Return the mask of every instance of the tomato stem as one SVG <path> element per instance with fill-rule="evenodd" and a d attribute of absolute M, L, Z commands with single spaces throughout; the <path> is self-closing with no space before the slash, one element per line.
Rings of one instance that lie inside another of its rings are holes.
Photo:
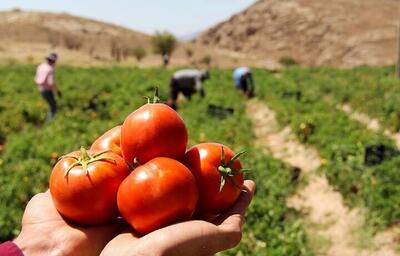
<path fill-rule="evenodd" d="M 246 151 L 241 151 L 237 153 L 227 162 L 225 162 L 225 155 L 224 148 L 225 147 L 221 146 L 221 160 L 220 165 L 218 168 L 219 174 L 220 172 L 221 178 L 219 192 L 221 192 L 226 182 L 226 179 L 230 179 L 233 184 L 240 189 L 242 189 L 241 187 L 233 177 L 241 172 L 246 172 L 250 170 L 248 169 L 237 169 L 233 167 L 234 162 L 240 158 Z"/>
<path fill-rule="evenodd" d="M 147 104 L 151 104 L 152 102 L 152 104 L 159 103 L 161 101 L 159 97 L 158 87 L 155 87 L 154 96 L 153 94 L 153 99 L 149 98 L 151 97 L 144 96 L 145 99 L 147 99 Z"/>
<path fill-rule="evenodd" d="M 116 160 L 114 158 L 108 157 L 103 157 L 102 155 L 106 153 L 110 152 L 110 150 L 103 151 L 92 155 L 83 147 L 80 148 L 80 153 L 79 157 L 78 157 L 71 155 L 66 155 L 60 158 L 62 159 L 67 158 L 71 158 L 75 160 L 75 162 L 70 165 L 68 169 L 64 172 L 64 177 L 67 177 L 69 173 L 74 167 L 78 166 L 82 166 L 82 169 L 85 171 L 86 175 L 89 175 L 88 166 L 92 163 L 99 161 L 108 161 L 114 163 L 112 164 L 116 164 Z"/>
<path fill-rule="evenodd" d="M 154 94 L 153 99 L 153 103 L 159 103 L 160 101 L 159 94 L 159 90 L 157 86 L 156 85 Z"/>
<path fill-rule="evenodd" d="M 89 157 L 88 153 L 85 148 L 81 146 L 80 150 L 80 154 L 79 161 L 89 161 L 90 159 L 90 155 Z"/>

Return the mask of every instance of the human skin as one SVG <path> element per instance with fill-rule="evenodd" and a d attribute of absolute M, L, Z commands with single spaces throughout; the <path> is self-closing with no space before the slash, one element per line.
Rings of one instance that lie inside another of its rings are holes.
<path fill-rule="evenodd" d="M 118 220 L 110 224 L 93 227 L 80 227 L 67 223 L 58 212 L 55 207 L 51 198 L 49 191 L 35 195 L 30 201 L 25 210 L 22 220 L 22 231 L 14 241 L 24 254 L 32 256 L 39 255 L 99 255 L 106 244 L 127 226 L 124 221 Z"/>
<path fill-rule="evenodd" d="M 191 255 L 195 256 L 212 255 L 218 252 L 234 247 L 240 242 L 241 238 L 245 212 L 252 199 L 255 189 L 255 183 L 250 180 L 246 180 L 244 184 L 244 190 L 233 207 L 215 219 L 211 222 L 196 220 L 189 221 L 176 224 L 157 230 L 140 238 L 138 238 L 135 234 L 128 230 L 117 236 L 107 244 L 102 253 L 101 256 L 116 255 L 152 255 L 156 256 L 163 255 L 167 255 L 171 256 L 178 255 Z"/>
<path fill-rule="evenodd" d="M 244 190 L 233 207 L 210 222 L 199 220 L 194 220 L 176 224 L 157 230 L 142 237 L 137 237 L 123 220 L 119 219 L 109 224 L 95 227 L 79 227 L 67 223 L 57 211 L 54 205 L 49 192 L 37 194 L 30 200 L 25 210 L 22 220 L 22 231 L 13 242 L 28 256 L 45 255 L 70 255 L 79 256 L 84 255 L 88 256 L 93 255 L 134 255 L 191 255 L 195 256 L 212 255 L 220 251 L 235 247 L 241 240 L 245 212 L 252 199 L 255 189 L 255 183 L 247 179 L 244 184 Z"/>

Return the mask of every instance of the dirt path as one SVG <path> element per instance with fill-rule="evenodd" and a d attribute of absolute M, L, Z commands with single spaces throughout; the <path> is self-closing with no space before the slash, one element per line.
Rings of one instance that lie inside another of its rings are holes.
<path fill-rule="evenodd" d="M 351 106 L 347 104 L 342 104 L 344 105 L 337 105 L 337 108 L 342 111 L 349 115 L 351 119 L 355 120 L 366 126 L 369 130 L 376 132 L 382 129 L 383 129 L 382 125 L 380 124 L 378 119 L 369 117 L 368 115 L 353 110 Z M 384 129 L 384 134 L 394 140 L 398 149 L 400 149 L 400 133 L 394 133 L 392 132 L 388 129 Z"/>
<path fill-rule="evenodd" d="M 400 133 L 394 133 L 388 129 L 383 127 L 380 123 L 378 119 L 372 118 L 366 114 L 353 110 L 349 104 L 344 104 L 342 105 L 337 105 L 337 109 L 341 110 L 347 114 L 348 114 L 350 118 L 366 126 L 370 130 L 376 132 L 383 130 L 383 133 L 394 141 L 398 150 L 400 150 Z M 399 248 L 400 232 L 400 226 L 398 225 L 390 228 L 383 232 L 376 235 L 375 237 L 375 241 L 381 244 L 387 248 Z"/>
<path fill-rule="evenodd" d="M 268 108 L 265 104 L 255 99 L 248 102 L 247 109 L 247 113 L 253 123 L 257 144 L 270 152 L 274 157 L 294 166 L 298 167 L 302 169 L 302 179 L 307 181 L 305 186 L 300 188 L 294 196 L 288 199 L 287 205 L 305 213 L 307 226 L 307 232 L 311 241 L 311 245 L 317 255 L 336 256 L 353 256 L 357 255 L 368 256 L 366 255 L 389 256 L 396 255 L 391 242 L 395 242 L 386 237 L 378 239 L 374 239 L 373 244 L 366 249 L 360 249 L 357 234 L 362 234 L 363 215 L 360 210 L 356 209 L 351 210 L 344 205 L 342 196 L 330 186 L 324 174 L 319 174 L 315 171 L 320 167 L 321 161 L 318 152 L 314 149 L 305 146 L 298 142 L 289 127 L 280 130 L 273 111 Z"/>

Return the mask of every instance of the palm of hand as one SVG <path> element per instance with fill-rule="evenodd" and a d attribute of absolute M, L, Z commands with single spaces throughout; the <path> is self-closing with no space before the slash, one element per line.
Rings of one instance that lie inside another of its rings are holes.
<path fill-rule="evenodd" d="M 194 256 L 207 255 L 211 255 L 235 246 L 240 242 L 245 211 L 252 199 L 255 189 L 255 185 L 253 181 L 246 180 L 245 187 L 246 192 L 242 194 L 233 208 L 221 215 L 211 223 L 209 222 L 196 220 L 175 224 L 155 231 L 139 238 L 130 231 L 120 234 L 108 243 L 102 253 L 103 256 L 112 255 L 190 255 Z"/>
<path fill-rule="evenodd" d="M 241 231 L 244 221 L 244 216 L 246 209 L 250 203 L 255 190 L 255 182 L 247 180 L 244 187 L 246 192 L 242 193 L 236 204 L 228 211 L 221 215 L 211 223 L 206 221 L 194 220 L 176 224 L 157 230 L 138 239 L 131 230 L 120 233 L 128 225 L 120 219 L 110 224 L 93 227 L 80 227 L 67 223 L 55 208 L 49 192 L 39 194 L 33 197 L 26 207 L 22 221 L 22 230 L 20 234 L 14 241 L 25 254 L 30 256 L 41 255 L 83 255 L 87 256 L 94 255 L 142 255 L 211 255 L 217 252 L 236 246 L 241 238 Z"/>
<path fill-rule="evenodd" d="M 118 222 L 101 226 L 91 227 L 78 227 L 66 222 L 58 212 L 54 206 L 49 191 L 45 193 L 41 193 L 34 196 L 28 204 L 25 210 L 22 221 L 22 230 L 20 235 L 15 241 L 26 255 L 39 255 L 44 252 L 49 255 L 53 253 L 56 255 L 99 255 L 104 246 L 116 235 L 122 230 L 123 224 Z M 31 246 L 25 243 L 29 242 L 36 245 L 36 251 L 29 253 L 24 249 L 30 250 Z M 46 237 L 46 245 L 41 241 Z M 42 244 L 44 245 L 38 248 Z"/>

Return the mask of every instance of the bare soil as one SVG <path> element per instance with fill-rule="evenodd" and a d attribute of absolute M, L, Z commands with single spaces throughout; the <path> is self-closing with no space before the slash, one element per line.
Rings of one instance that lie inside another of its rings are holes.
<path fill-rule="evenodd" d="M 400 149 L 400 133 L 394 133 L 388 129 L 383 127 L 380 123 L 378 119 L 369 117 L 369 116 L 363 113 L 353 110 L 351 106 L 348 104 L 345 104 L 341 105 L 337 105 L 337 108 L 342 111 L 349 115 L 350 118 L 364 125 L 370 130 L 376 132 L 382 129 L 385 135 L 389 137 L 394 141 L 395 141 L 397 148 Z"/>
<path fill-rule="evenodd" d="M 399 24 L 400 8 L 400 0 L 332 0 L 328 1 L 314 0 L 260 0 L 248 8 L 204 32 L 196 41 L 200 44 L 232 51 L 246 56 L 254 65 L 266 67 L 270 66 L 273 60 L 276 64 L 283 57 L 288 57 L 301 64 L 313 66 L 327 65 L 341 67 L 352 67 L 364 64 L 371 65 L 384 65 L 396 63 L 397 28 Z"/>
<path fill-rule="evenodd" d="M 263 103 L 255 99 L 248 102 L 247 108 L 247 112 L 253 123 L 257 144 L 269 151 L 275 157 L 292 166 L 300 167 L 303 171 L 301 178 L 306 185 L 300 187 L 298 191 L 287 201 L 288 206 L 296 209 L 304 214 L 307 232 L 316 255 L 337 256 L 352 256 L 356 255 L 369 256 L 375 255 L 384 256 L 389 256 L 396 255 L 396 236 L 394 236 L 394 231 L 388 230 L 378 234 L 367 243 L 370 246 L 363 248 L 359 246 L 363 241 L 359 241 L 360 236 L 364 231 L 364 218 L 361 210 L 356 208 L 350 209 L 345 205 L 341 194 L 333 189 L 324 174 L 317 172 L 322 162 L 317 151 L 300 143 L 296 140 L 289 127 L 281 129 L 275 118 L 275 113 Z"/>

